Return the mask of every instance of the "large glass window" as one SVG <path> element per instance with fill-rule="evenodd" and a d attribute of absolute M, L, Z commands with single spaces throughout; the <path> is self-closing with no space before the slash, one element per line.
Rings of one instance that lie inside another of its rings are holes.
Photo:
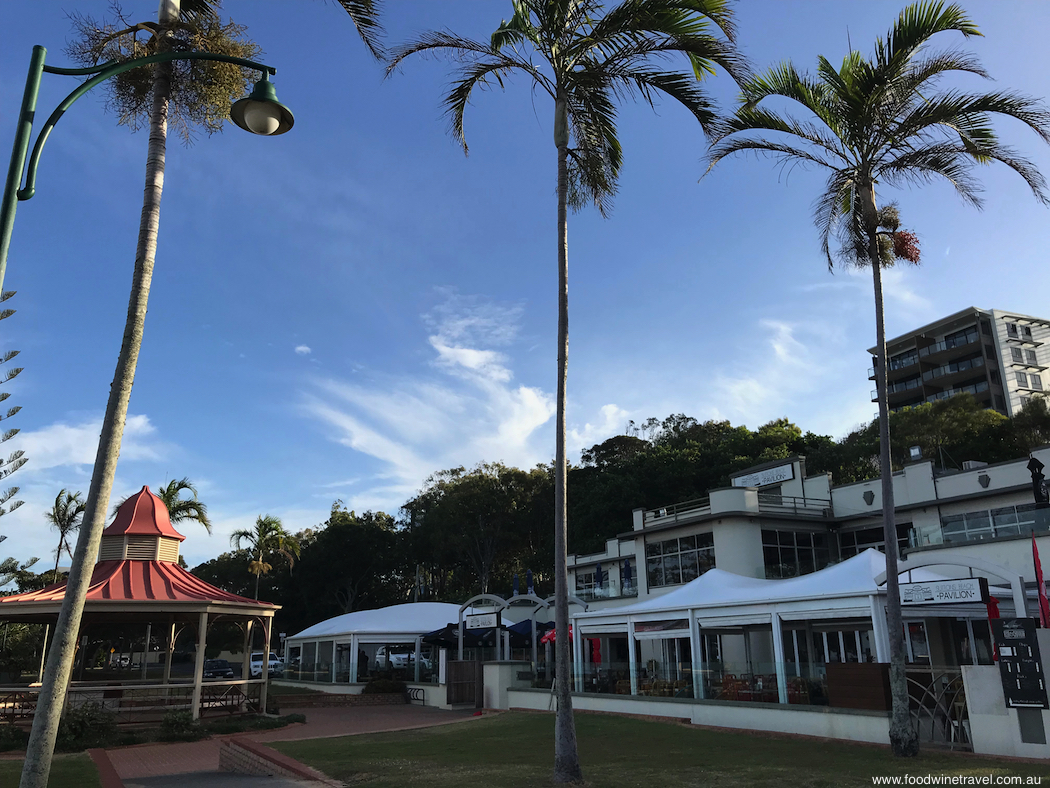
<path fill-rule="evenodd" d="M 706 533 L 686 537 L 646 543 L 647 573 L 649 587 L 657 587 L 685 583 L 695 579 L 710 569 L 715 567 L 715 556 L 712 533 Z"/>
<path fill-rule="evenodd" d="M 880 526 L 871 528 L 849 531 L 843 531 L 838 534 L 840 558 L 844 560 L 858 554 L 869 548 L 873 548 L 885 553 L 885 544 L 883 528 Z M 909 535 L 911 524 L 897 524 L 898 550 L 899 555 L 909 544 Z"/>
<path fill-rule="evenodd" d="M 1048 523 L 1046 517 L 1038 519 L 1034 503 L 958 514 L 941 516 L 941 533 L 944 542 L 960 542 L 975 541 L 995 537 L 1027 534 L 1035 530 L 1046 530 Z"/>
<path fill-rule="evenodd" d="M 793 577 L 814 572 L 827 566 L 829 559 L 827 534 L 821 533 L 763 530 L 762 535 L 765 574 L 767 579 L 784 578 Z"/>

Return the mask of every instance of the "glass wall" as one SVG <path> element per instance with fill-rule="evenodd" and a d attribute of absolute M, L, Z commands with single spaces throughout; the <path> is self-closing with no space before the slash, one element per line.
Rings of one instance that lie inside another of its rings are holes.
<path fill-rule="evenodd" d="M 794 577 L 814 572 L 826 567 L 829 563 L 828 534 L 819 533 L 767 530 L 763 529 L 762 540 L 766 579 L 778 579 Z"/>
<path fill-rule="evenodd" d="M 695 579 L 710 569 L 715 568 L 715 553 L 712 533 L 704 533 L 691 536 L 646 543 L 646 555 L 648 584 L 650 588 L 686 583 Z"/>

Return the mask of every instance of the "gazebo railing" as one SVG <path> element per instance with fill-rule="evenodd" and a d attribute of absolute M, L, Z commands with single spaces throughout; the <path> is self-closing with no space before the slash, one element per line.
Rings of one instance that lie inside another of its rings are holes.
<path fill-rule="evenodd" d="M 74 708 L 91 703 L 100 706 L 113 714 L 118 724 L 133 724 L 159 721 L 171 711 L 192 711 L 194 686 L 188 683 L 146 685 L 74 684 L 67 691 L 66 708 Z M 261 693 L 265 681 L 261 679 L 208 681 L 201 687 L 200 718 L 262 712 Z M 15 724 L 29 724 L 36 710 L 40 687 L 0 689 L 0 721 Z"/>

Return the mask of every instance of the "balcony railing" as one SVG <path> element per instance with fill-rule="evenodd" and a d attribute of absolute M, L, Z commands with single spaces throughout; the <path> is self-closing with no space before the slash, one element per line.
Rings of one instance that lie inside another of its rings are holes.
<path fill-rule="evenodd" d="M 760 492 L 758 495 L 759 511 L 771 513 L 789 513 L 800 516 L 823 517 L 829 517 L 831 512 L 831 500 L 788 496 Z"/>
<path fill-rule="evenodd" d="M 956 395 L 966 393 L 974 395 L 988 391 L 989 387 L 987 381 L 982 381 L 978 383 L 951 389 L 928 396 L 925 401 L 931 403 L 943 399 L 947 399 Z"/>
<path fill-rule="evenodd" d="M 940 366 L 923 373 L 922 378 L 926 382 L 946 375 L 950 375 L 976 368 L 980 368 L 985 366 L 984 358 L 981 355 L 973 358 Z"/>
<path fill-rule="evenodd" d="M 590 601 L 630 597 L 636 597 L 638 593 L 638 587 L 635 581 L 623 585 L 619 580 L 608 579 L 604 581 L 602 585 L 582 588 L 577 587 L 574 594 L 585 601 Z"/>
<path fill-rule="evenodd" d="M 919 356 L 924 357 L 947 350 L 966 346 L 980 342 L 980 336 L 975 330 L 973 332 L 962 337 L 955 338 L 949 342 L 943 341 L 919 349 Z"/>
<path fill-rule="evenodd" d="M 702 498 L 644 511 L 644 521 L 646 525 L 656 522 L 673 522 L 694 517 L 711 514 L 710 497 Z"/>

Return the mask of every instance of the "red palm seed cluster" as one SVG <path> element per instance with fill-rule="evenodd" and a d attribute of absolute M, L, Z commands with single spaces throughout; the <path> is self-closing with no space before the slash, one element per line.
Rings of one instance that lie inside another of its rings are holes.
<path fill-rule="evenodd" d="M 920 260 L 920 251 L 919 242 L 917 236 L 912 232 L 904 230 L 893 233 L 894 247 L 894 253 L 895 257 L 907 260 L 912 263 L 918 264 Z"/>

